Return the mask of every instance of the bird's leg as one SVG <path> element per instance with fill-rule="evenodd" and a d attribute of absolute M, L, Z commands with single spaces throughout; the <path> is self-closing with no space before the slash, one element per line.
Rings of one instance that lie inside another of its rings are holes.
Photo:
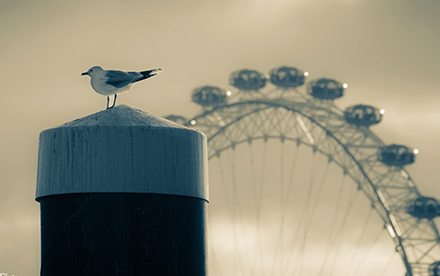
<path fill-rule="evenodd" d="M 109 98 L 107 95 L 107 104 L 106 109 L 109 109 Z"/>
<path fill-rule="evenodd" d="M 110 107 L 113 108 L 114 107 L 116 102 L 117 94 L 115 94 L 114 99 L 113 105 Z"/>

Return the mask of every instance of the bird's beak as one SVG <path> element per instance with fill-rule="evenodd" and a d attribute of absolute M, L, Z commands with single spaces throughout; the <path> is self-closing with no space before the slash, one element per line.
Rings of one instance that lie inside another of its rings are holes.
<path fill-rule="evenodd" d="M 82 75 L 88 75 L 88 73 L 87 72 L 83 72 L 83 73 L 80 74 Z"/>

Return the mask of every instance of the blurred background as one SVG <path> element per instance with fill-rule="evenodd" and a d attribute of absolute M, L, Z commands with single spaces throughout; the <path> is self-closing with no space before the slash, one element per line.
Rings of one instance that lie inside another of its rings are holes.
<path fill-rule="evenodd" d="M 201 109 L 190 100 L 192 89 L 204 85 L 212 85 L 230 89 L 229 76 L 233 71 L 245 68 L 254 69 L 265 73 L 276 67 L 287 65 L 309 72 L 309 79 L 325 77 L 336 79 L 349 85 L 344 97 L 335 102 L 341 108 L 360 103 L 370 104 L 386 110 L 384 120 L 372 130 L 387 143 L 403 144 L 420 150 L 416 163 L 407 168 L 422 193 L 431 196 L 440 196 L 440 166 L 438 160 L 440 150 L 438 146 L 440 111 L 440 56 L 438 52 L 440 48 L 440 0 L 285 0 L 163 1 L 104 1 L 0 0 L 0 223 L 0 272 L 18 275 L 38 275 L 40 262 L 39 205 L 35 200 L 38 136 L 41 131 L 105 109 L 106 99 L 92 90 L 89 78 L 79 74 L 98 64 L 105 69 L 131 70 L 136 71 L 162 67 L 163 71 L 160 75 L 135 85 L 130 92 L 119 96 L 117 104 L 125 104 L 160 116 L 176 114 L 191 118 Z"/>

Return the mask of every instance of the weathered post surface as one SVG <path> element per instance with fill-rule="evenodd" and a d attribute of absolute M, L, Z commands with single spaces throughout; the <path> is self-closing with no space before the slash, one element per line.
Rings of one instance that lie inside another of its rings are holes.
<path fill-rule="evenodd" d="M 40 136 L 36 200 L 40 203 L 41 217 L 41 275 L 47 276 L 88 275 L 189 275 L 193 276 L 206 275 L 205 246 L 205 210 L 207 203 L 207 160 L 206 135 L 125 105 L 121 105 L 88 116 L 55 128 L 43 131 Z"/>

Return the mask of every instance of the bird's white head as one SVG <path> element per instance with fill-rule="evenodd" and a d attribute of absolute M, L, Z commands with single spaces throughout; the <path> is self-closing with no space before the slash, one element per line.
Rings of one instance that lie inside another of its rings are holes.
<path fill-rule="evenodd" d="M 95 66 L 91 68 L 86 72 L 84 72 L 80 75 L 87 75 L 91 76 L 97 73 L 98 72 L 104 71 L 103 70 L 103 68 L 99 66 Z"/>

